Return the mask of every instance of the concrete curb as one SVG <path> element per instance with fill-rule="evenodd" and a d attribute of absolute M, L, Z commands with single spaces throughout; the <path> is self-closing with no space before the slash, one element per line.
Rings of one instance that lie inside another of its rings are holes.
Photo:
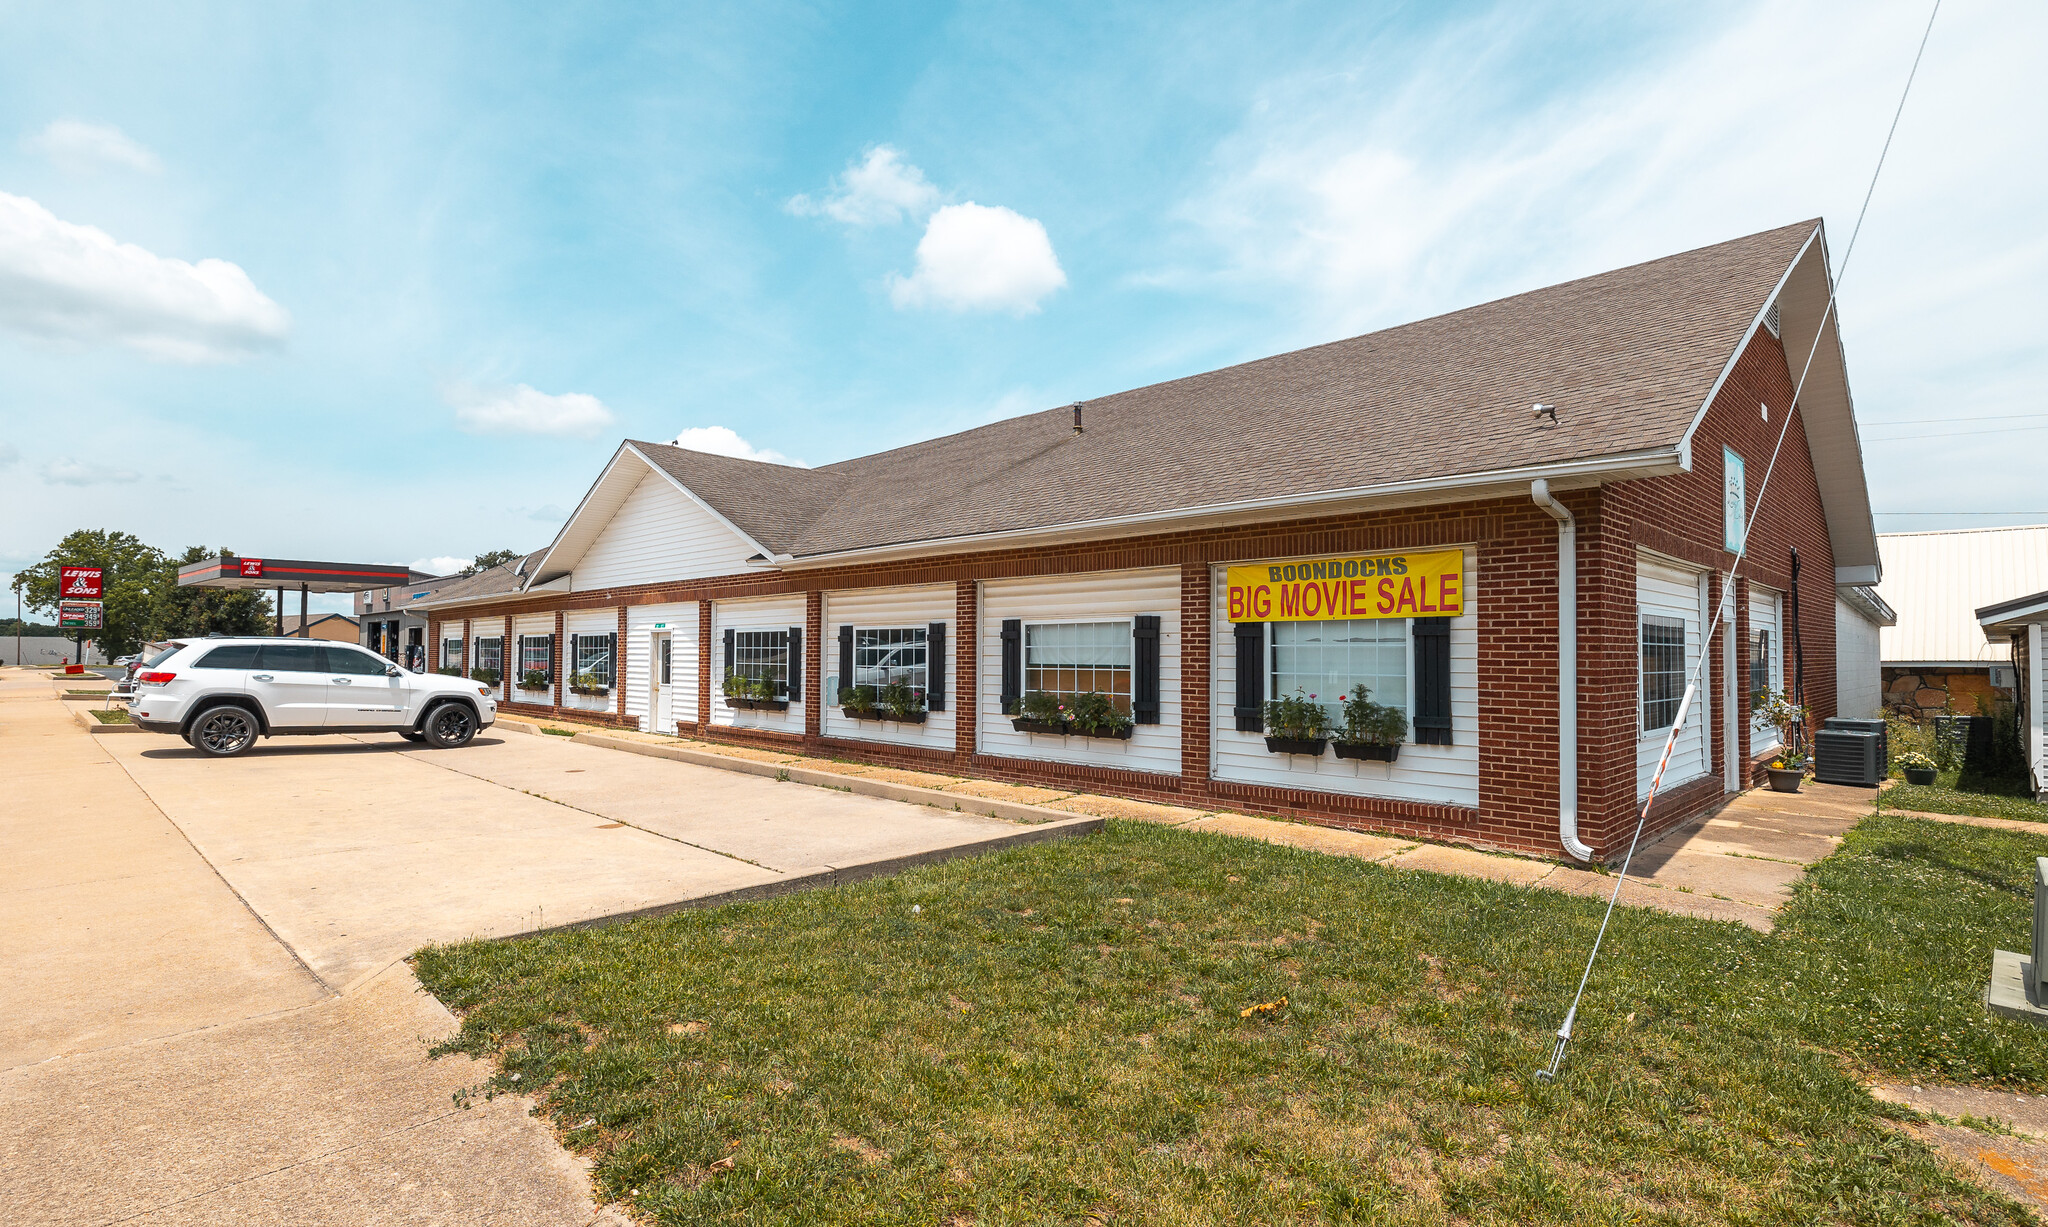
<path fill-rule="evenodd" d="M 1034 805 L 975 796 L 769 762 L 731 757 L 687 748 L 636 741 L 599 732 L 578 733 L 572 740 L 600 747 L 773 778 L 947 810 L 1033 824 L 1059 823 L 1073 820 L 1073 813 Z"/>
<path fill-rule="evenodd" d="M 552 933 L 598 928 L 621 922 L 662 916 L 680 911 L 715 908 L 733 904 L 771 899 L 805 890 L 852 884 L 922 866 L 1100 831 L 1106 821 L 1098 817 L 1070 817 L 1060 823 L 1045 823 L 966 844 L 841 866 L 822 866 L 793 870 L 777 880 L 660 905 L 489 938 L 494 941 L 510 941 Z"/>
<path fill-rule="evenodd" d="M 76 721 L 92 735 L 137 734 L 145 732 L 138 724 L 104 724 L 91 715 L 91 709 L 83 706 L 68 707 Z"/>

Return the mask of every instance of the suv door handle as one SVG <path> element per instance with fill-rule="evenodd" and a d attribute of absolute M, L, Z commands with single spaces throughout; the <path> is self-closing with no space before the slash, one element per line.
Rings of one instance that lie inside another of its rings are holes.
<path fill-rule="evenodd" d="M 274 680 L 274 676 L 269 674 L 257 674 L 252 676 L 252 680 L 267 682 Z"/>
<path fill-rule="evenodd" d="M 330 679 L 332 683 L 345 685 L 352 684 L 350 677 L 335 677 Z"/>

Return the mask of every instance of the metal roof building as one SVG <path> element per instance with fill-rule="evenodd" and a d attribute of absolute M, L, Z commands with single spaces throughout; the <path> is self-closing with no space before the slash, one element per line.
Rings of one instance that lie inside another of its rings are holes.
<path fill-rule="evenodd" d="M 1882 534 L 1878 537 L 1885 577 L 1877 592 L 1897 613 L 1897 624 L 1880 629 L 1881 655 L 1884 666 L 1985 666 L 2010 663 L 2009 647 L 1988 642 L 1975 610 L 2048 589 L 2048 525 L 1950 531 Z"/>

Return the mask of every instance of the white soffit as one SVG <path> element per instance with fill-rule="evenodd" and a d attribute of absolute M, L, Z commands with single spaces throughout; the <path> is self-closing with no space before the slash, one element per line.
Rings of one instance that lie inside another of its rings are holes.
<path fill-rule="evenodd" d="M 1778 297 L 1783 342 L 1792 379 L 1797 383 L 1803 370 L 1808 370 L 1799 400 L 1837 569 L 1878 568 L 1874 573 L 1853 574 L 1857 580 L 1872 581 L 1882 577 L 1882 567 L 1844 355 L 1837 326 L 1840 306 L 1828 312 L 1831 279 L 1824 232 L 1819 230 L 1801 254 Z"/>

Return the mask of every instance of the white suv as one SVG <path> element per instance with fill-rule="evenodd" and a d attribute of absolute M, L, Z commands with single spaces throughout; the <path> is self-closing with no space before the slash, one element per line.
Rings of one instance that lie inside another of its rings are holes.
<path fill-rule="evenodd" d="M 298 638 L 210 638 L 176 642 L 135 671 L 130 720 L 147 731 L 179 734 L 202 753 L 224 757 L 245 753 L 260 736 L 389 731 L 436 748 L 461 747 L 496 719 L 495 691 L 474 681 L 435 674 L 414 674 L 370 652 L 346 644 Z"/>

